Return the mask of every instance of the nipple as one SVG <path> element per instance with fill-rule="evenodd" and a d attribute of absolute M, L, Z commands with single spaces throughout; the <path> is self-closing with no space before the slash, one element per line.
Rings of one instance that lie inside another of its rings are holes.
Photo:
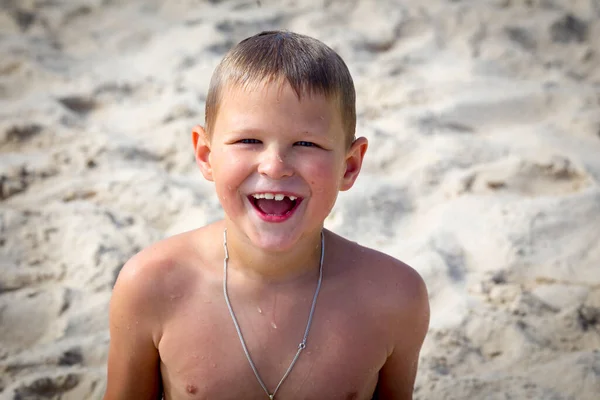
<path fill-rule="evenodd" d="M 195 385 L 191 384 L 187 384 L 186 389 L 187 392 L 191 394 L 195 394 L 197 391 L 197 387 Z"/>

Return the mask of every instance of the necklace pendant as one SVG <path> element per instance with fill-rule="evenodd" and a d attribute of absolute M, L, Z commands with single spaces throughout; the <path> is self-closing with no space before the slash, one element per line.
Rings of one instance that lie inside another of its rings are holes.
<path fill-rule="evenodd" d="M 270 400 L 273 400 L 274 396 L 273 394 L 269 394 L 269 396 Z"/>

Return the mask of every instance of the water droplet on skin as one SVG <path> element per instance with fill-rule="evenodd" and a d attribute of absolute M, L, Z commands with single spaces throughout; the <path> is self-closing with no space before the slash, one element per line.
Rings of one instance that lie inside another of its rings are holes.
<path fill-rule="evenodd" d="M 277 326 L 273 320 L 271 323 L 271 326 L 274 328 L 272 329 L 277 329 Z"/>
<path fill-rule="evenodd" d="M 262 309 L 259 307 L 257 307 L 257 310 L 259 314 L 262 314 Z"/>
<path fill-rule="evenodd" d="M 218 367 L 217 366 L 217 364 L 213 362 L 212 364 L 211 362 L 211 367 L 214 368 Z"/>

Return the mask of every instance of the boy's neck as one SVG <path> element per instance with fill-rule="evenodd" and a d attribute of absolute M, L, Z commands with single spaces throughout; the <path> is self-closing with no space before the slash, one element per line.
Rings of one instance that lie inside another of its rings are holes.
<path fill-rule="evenodd" d="M 302 238 L 290 251 L 273 253 L 264 251 L 251 245 L 246 237 L 240 237 L 239 232 L 230 228 L 227 232 L 227 245 L 229 257 L 228 268 L 250 279 L 267 283 L 281 283 L 310 275 L 319 269 L 321 252 L 321 235 L 320 231 Z"/>

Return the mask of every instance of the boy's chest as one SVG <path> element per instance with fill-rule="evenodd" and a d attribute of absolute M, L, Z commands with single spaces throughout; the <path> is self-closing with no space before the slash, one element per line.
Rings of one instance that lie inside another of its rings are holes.
<path fill-rule="evenodd" d="M 192 315 L 185 312 L 172 318 L 166 326 L 159 347 L 166 400 L 197 399 L 269 399 L 261 387 L 246 356 L 226 305 L 212 304 Z M 378 372 L 387 358 L 387 345 L 384 332 L 380 331 L 371 316 L 346 306 L 321 303 L 315 312 L 306 346 L 276 395 L 275 399 L 370 399 L 377 382 Z M 249 312 L 247 307 L 239 306 L 237 317 L 251 360 L 270 393 L 275 389 L 293 360 L 305 331 L 310 305 L 301 303 L 292 307 L 281 307 L 275 316 L 268 312 Z"/>

